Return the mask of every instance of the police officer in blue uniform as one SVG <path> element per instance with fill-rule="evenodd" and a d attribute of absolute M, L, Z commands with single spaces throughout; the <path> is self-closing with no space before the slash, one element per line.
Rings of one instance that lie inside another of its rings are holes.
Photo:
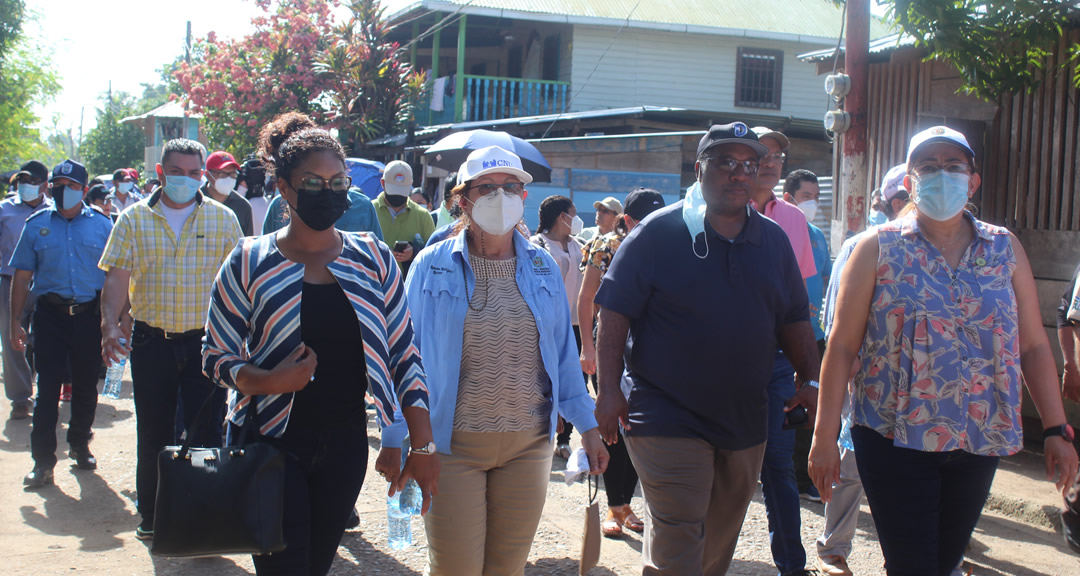
<path fill-rule="evenodd" d="M 37 344 L 35 350 L 38 373 L 38 394 L 33 416 L 31 443 L 34 468 L 24 479 L 24 485 L 32 490 L 53 483 L 53 469 L 56 463 L 56 426 L 61 385 L 66 365 L 70 363 L 72 387 L 71 416 L 67 436 L 70 454 L 78 469 L 91 470 L 96 468 L 96 461 L 88 447 L 97 404 L 98 375 L 102 361 L 101 348 L 100 294 L 106 275 L 97 266 L 113 226 L 110 218 L 83 203 L 88 174 L 84 166 L 71 160 L 66 160 L 53 169 L 48 183 L 54 205 L 31 216 L 26 223 L 11 260 L 13 269 L 11 309 L 20 311 L 30 291 L 39 298 L 32 326 Z M 24 350 L 26 343 L 26 333 L 22 326 L 12 322 L 9 344 L 16 350 Z"/>

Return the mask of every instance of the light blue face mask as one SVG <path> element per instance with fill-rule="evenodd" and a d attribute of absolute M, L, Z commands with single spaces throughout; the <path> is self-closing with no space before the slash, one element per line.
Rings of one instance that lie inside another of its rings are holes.
<path fill-rule="evenodd" d="M 185 204 L 191 201 L 195 197 L 200 185 L 200 180 L 178 175 L 167 175 L 163 185 L 164 193 L 174 202 L 178 204 Z"/>
<path fill-rule="evenodd" d="M 699 182 L 695 182 L 687 191 L 682 208 L 682 217 L 688 229 L 691 238 L 693 253 L 700 259 L 706 259 L 709 252 L 707 240 L 707 235 L 704 235 L 705 229 L 705 223 L 706 205 Z M 704 236 L 705 244 L 705 255 L 699 255 L 696 250 L 696 239 L 700 233 Z"/>
<path fill-rule="evenodd" d="M 887 221 L 887 216 L 884 212 L 872 209 L 869 214 L 868 221 L 869 226 L 877 226 L 883 224 Z"/>
<path fill-rule="evenodd" d="M 133 190 L 134 184 L 133 182 L 122 182 L 118 183 L 117 187 L 119 191 L 125 194 L 129 193 Z"/>
<path fill-rule="evenodd" d="M 38 198 L 40 194 L 40 185 L 36 185 L 27 183 L 20 183 L 18 186 L 18 194 L 20 199 L 25 202 L 32 201 Z"/>
<path fill-rule="evenodd" d="M 970 175 L 965 173 L 953 174 L 942 170 L 936 173 L 914 179 L 916 184 L 914 199 L 920 213 L 936 221 L 946 221 L 960 213 L 964 208 L 968 199 L 968 188 Z"/>

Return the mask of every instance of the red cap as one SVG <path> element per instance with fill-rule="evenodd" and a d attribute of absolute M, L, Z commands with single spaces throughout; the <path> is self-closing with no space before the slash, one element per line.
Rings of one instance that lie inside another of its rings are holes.
<path fill-rule="evenodd" d="M 223 151 L 216 151 L 209 155 L 206 161 L 206 169 L 209 171 L 223 170 L 231 166 L 236 169 L 241 168 L 235 160 L 233 156 L 227 152 Z"/>
<path fill-rule="evenodd" d="M 134 181 L 138 181 L 139 179 L 139 175 L 138 171 L 133 168 L 128 168 L 126 171 L 131 177 Z"/>

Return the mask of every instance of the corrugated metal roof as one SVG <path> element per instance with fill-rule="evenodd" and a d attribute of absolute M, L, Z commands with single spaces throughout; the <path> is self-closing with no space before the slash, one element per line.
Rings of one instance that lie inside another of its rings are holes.
<path fill-rule="evenodd" d="M 893 34 L 873 41 L 869 42 L 869 54 L 874 55 L 881 55 L 888 54 L 897 49 L 902 47 L 915 46 L 915 38 L 906 34 Z M 799 55 L 798 58 L 804 62 L 813 63 L 828 60 L 834 57 L 835 47 L 833 47 Z M 842 54 L 844 50 L 842 45 L 840 50 Z"/>
<path fill-rule="evenodd" d="M 823 39 L 836 38 L 841 26 L 842 8 L 830 0 L 643 0 L 385 0 L 384 4 L 391 19 L 419 8 L 444 12 L 460 11 L 464 13 L 527 19 L 532 15 L 535 19 L 587 24 L 620 26 L 629 19 L 630 27 L 658 28 L 679 31 L 740 35 L 797 37 Z M 871 38 L 879 37 L 889 33 L 888 25 L 874 16 L 871 22 Z"/>

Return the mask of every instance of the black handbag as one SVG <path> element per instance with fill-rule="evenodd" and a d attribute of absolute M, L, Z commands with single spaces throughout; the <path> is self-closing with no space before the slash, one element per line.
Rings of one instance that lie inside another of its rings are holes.
<path fill-rule="evenodd" d="M 236 445 L 219 448 L 190 447 L 212 393 L 200 409 L 182 446 L 167 446 L 158 455 L 158 482 L 151 553 L 158 556 L 179 557 L 214 556 L 228 554 L 266 554 L 283 550 L 286 546 L 283 533 L 284 455 L 268 442 L 258 440 L 256 396 L 250 399 L 245 420 Z"/>

